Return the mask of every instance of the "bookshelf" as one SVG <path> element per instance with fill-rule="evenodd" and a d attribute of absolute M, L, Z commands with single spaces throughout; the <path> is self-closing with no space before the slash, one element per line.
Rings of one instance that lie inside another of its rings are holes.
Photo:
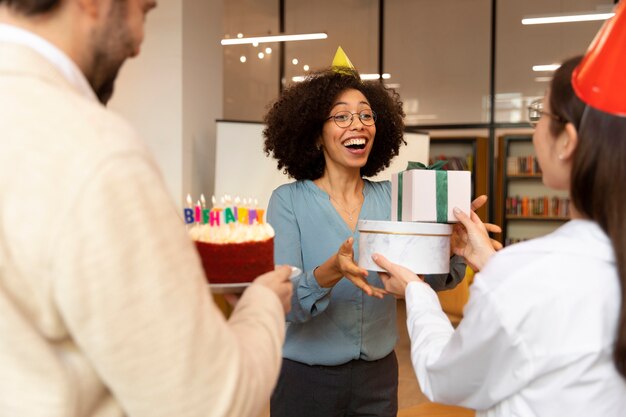
<path fill-rule="evenodd" d="M 543 185 L 541 170 L 537 162 L 532 144 L 532 135 L 506 135 L 499 138 L 498 191 L 498 197 L 496 203 L 496 209 L 498 221 L 503 230 L 501 237 L 505 246 L 521 241 L 547 234 L 569 219 L 569 201 L 567 192 L 551 190 Z"/>
<path fill-rule="evenodd" d="M 429 164 L 437 160 L 448 160 L 449 162 L 444 169 L 453 170 L 469 170 L 472 174 L 472 199 L 488 192 L 488 137 L 430 137 Z M 468 267 L 466 271 L 465 279 L 454 289 L 443 291 L 437 293 L 443 310 L 456 328 L 462 318 L 463 309 L 469 297 L 469 287 L 473 278 L 473 271 Z M 485 222 L 487 218 L 487 204 L 476 212 Z"/>
<path fill-rule="evenodd" d="M 472 184 L 472 200 L 480 195 L 488 193 L 488 138 L 484 137 L 479 137 L 472 136 L 468 137 L 430 137 L 429 165 L 438 160 L 447 160 L 450 162 L 443 168 L 450 170 L 467 170 L 471 171 Z M 477 213 L 485 222 L 487 219 L 487 205 L 478 210 Z"/>

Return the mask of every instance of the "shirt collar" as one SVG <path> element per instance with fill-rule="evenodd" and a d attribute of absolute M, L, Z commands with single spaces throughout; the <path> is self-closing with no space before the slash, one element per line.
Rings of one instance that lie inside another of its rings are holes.
<path fill-rule="evenodd" d="M 92 88 L 84 75 L 77 66 L 65 53 L 48 41 L 41 37 L 29 31 L 10 25 L 0 23 L 0 42 L 13 43 L 29 47 L 33 49 L 54 65 L 68 82 L 77 89 L 78 92 L 86 98 L 94 101 L 98 101 L 96 96 Z"/>

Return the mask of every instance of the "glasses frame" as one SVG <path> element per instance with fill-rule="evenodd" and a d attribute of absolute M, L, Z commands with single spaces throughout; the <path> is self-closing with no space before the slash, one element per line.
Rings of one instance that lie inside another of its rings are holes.
<path fill-rule="evenodd" d="M 325 119 L 325 121 L 332 119 L 336 125 L 340 128 L 347 128 L 351 126 L 354 120 L 354 115 L 358 115 L 359 119 L 364 126 L 371 126 L 375 125 L 377 118 L 376 112 L 371 109 L 365 109 L 355 113 L 345 110 L 339 111 Z M 350 115 L 349 123 L 347 125 L 343 126 L 335 119 L 336 115 L 343 113 L 351 114 Z M 363 120 L 363 116 L 362 115 L 364 112 L 371 113 L 372 117 L 372 122 L 367 121 Z"/>
<path fill-rule="evenodd" d="M 559 116 L 549 112 L 543 110 L 543 99 L 539 99 L 531 102 L 531 104 L 527 107 L 528 111 L 528 120 L 531 126 L 535 128 L 540 121 L 541 117 L 546 116 L 558 122 L 564 124 L 568 121 Z"/>

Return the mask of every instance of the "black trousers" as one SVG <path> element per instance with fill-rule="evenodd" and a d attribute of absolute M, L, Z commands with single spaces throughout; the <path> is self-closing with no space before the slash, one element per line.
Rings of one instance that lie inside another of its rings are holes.
<path fill-rule="evenodd" d="M 387 356 L 377 361 L 354 360 L 338 366 L 312 366 L 286 359 L 283 359 L 279 380 L 271 398 L 270 409 L 272 417 L 396 417 L 398 406 L 397 396 L 398 384 L 398 362 L 394 351 Z"/>

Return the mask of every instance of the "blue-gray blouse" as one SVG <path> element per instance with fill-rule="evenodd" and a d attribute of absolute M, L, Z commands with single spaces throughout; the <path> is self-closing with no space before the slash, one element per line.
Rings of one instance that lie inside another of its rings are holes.
<path fill-rule="evenodd" d="M 390 295 L 381 299 L 367 296 L 347 279 L 342 279 L 332 288 L 321 288 L 313 275 L 313 270 L 333 255 L 347 238 L 354 237 L 355 260 L 358 259 L 359 230 L 352 232 L 331 203 L 328 195 L 309 180 L 303 180 L 281 186 L 272 193 L 267 212 L 267 220 L 275 230 L 275 264 L 288 264 L 299 268 L 304 272 L 293 279 L 294 291 L 291 310 L 287 317 L 287 333 L 283 353 L 285 358 L 312 365 L 339 365 L 354 359 L 375 360 L 385 357 L 393 350 L 397 340 L 396 319 L 396 300 Z M 363 191 L 364 200 L 358 219 L 377 220 L 389 220 L 391 208 L 391 187 L 389 181 L 373 182 L 366 180 Z M 451 274 L 427 276 L 427 280 L 435 289 L 452 288 L 464 277 L 465 265 L 461 259 L 451 259 Z M 384 287 L 377 273 L 370 270 L 368 280 L 373 286 Z"/>

